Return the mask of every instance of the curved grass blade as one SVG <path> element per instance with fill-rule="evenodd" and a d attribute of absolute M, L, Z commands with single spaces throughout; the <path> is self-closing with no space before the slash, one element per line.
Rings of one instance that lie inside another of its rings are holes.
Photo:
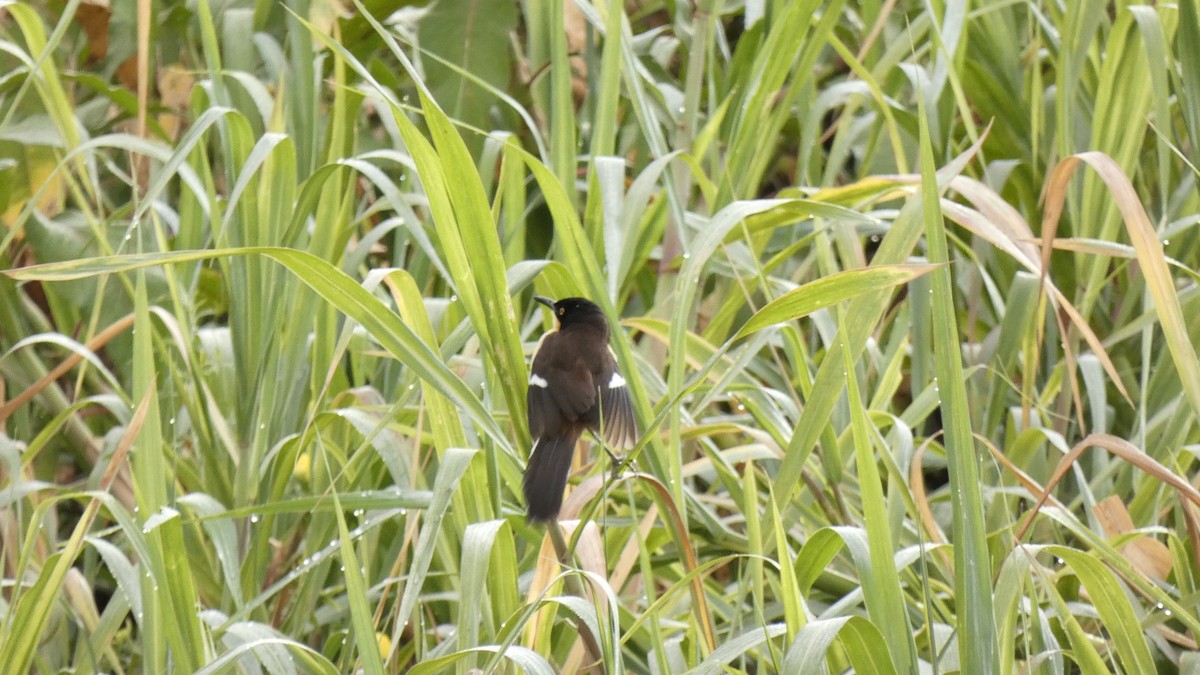
<path fill-rule="evenodd" d="M 883 637 L 876 626 L 865 618 L 853 616 L 811 621 L 801 629 L 786 654 L 781 672 L 796 673 L 812 673 L 825 672 L 825 656 L 836 638 L 840 642 L 856 672 L 883 675 L 895 674 L 897 670 L 878 646 L 884 642 Z"/>
<path fill-rule="evenodd" d="M 817 310 L 829 307 L 872 291 L 883 290 L 904 284 L 932 271 L 942 265 L 891 265 L 844 271 L 812 281 L 773 300 L 753 315 L 734 336 L 735 340 L 767 327 L 806 316 Z"/>

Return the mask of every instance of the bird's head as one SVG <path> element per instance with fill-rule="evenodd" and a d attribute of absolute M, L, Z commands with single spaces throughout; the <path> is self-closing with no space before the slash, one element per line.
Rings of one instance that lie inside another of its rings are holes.
<path fill-rule="evenodd" d="M 561 327 L 565 328 L 576 324 L 591 324 L 602 328 L 606 335 L 608 331 L 608 323 L 600 307 L 594 303 L 584 298 L 576 297 L 566 298 L 556 301 L 543 296 L 534 296 L 536 301 L 549 307 L 553 312 Z"/>

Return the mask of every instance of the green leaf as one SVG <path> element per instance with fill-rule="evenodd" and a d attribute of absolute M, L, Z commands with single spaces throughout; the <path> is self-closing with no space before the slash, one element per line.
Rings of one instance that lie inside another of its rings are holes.
<path fill-rule="evenodd" d="M 893 549 L 898 539 L 892 532 L 884 496 L 883 486 L 877 465 L 872 439 L 878 432 L 872 434 L 858 385 L 858 376 L 847 350 L 842 350 L 847 381 L 847 399 L 850 407 L 852 435 L 864 521 L 864 531 L 868 544 L 868 565 L 859 564 L 860 575 L 867 612 L 873 623 L 883 627 L 884 638 L 889 650 L 892 662 L 900 672 L 911 672 L 916 669 L 916 648 L 899 578 L 894 560 Z M 851 319 L 843 311 L 838 319 L 844 324 Z"/>
<path fill-rule="evenodd" d="M 824 672 L 826 656 L 835 639 L 841 644 L 856 672 L 884 675 L 897 673 L 895 665 L 887 659 L 887 653 L 878 647 L 884 643 L 883 636 L 875 625 L 865 618 L 854 616 L 814 620 L 805 625 L 796 636 L 786 653 L 781 672 L 796 673 L 811 673 Z"/>
<path fill-rule="evenodd" d="M 929 261 L 940 266 L 932 275 L 932 328 L 936 383 L 944 429 L 953 518 L 955 589 L 959 643 L 968 647 L 960 651 L 963 671 L 985 675 L 998 672 L 998 649 L 992 591 L 992 567 L 987 545 L 980 472 L 971 423 L 971 403 L 967 396 L 950 271 L 947 238 L 939 200 L 939 190 L 926 116 L 920 114 L 920 131 L 921 200 Z"/>
<path fill-rule="evenodd" d="M 896 265 L 892 266 L 878 266 L 835 273 L 804 285 L 780 296 L 759 310 L 747 321 L 732 339 L 736 340 L 767 327 L 794 320 L 869 292 L 884 290 L 907 283 L 938 268 L 938 265 Z"/>
<path fill-rule="evenodd" d="M 1112 572 L 1101 562 L 1087 552 L 1063 546 L 1048 546 L 1047 552 L 1060 558 L 1067 564 L 1087 590 L 1089 599 L 1099 615 L 1106 632 L 1113 643 L 1122 667 L 1121 672 L 1136 675 L 1151 675 L 1158 672 L 1151 654 L 1141 623 L 1127 597 L 1127 591 Z"/>
<path fill-rule="evenodd" d="M 362 567 L 354 550 L 354 543 L 351 538 L 337 492 L 332 495 L 334 501 L 336 518 L 338 527 L 342 577 L 345 581 L 346 595 L 350 613 L 352 634 L 362 669 L 370 675 L 382 675 L 384 671 L 382 658 L 371 609 L 368 605 L 367 588 Z"/>
<path fill-rule="evenodd" d="M 517 28 L 518 15 L 514 4 L 491 2 L 487 0 L 467 0 L 459 2 L 434 2 L 418 26 L 421 47 L 442 58 L 425 61 L 426 82 L 431 96 L 450 117 L 470 127 L 488 130 L 492 125 L 492 108 L 498 98 L 463 75 L 468 73 L 500 90 L 505 89 L 512 74 L 512 51 L 508 35 Z M 468 142 L 473 154 L 478 155 L 482 141 L 476 136 Z"/>

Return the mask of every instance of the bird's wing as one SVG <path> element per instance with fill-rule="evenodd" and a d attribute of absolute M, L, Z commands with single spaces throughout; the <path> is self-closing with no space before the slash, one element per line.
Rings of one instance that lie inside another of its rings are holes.
<path fill-rule="evenodd" d="M 599 388 L 603 438 L 606 444 L 616 449 L 623 450 L 633 449 L 639 436 L 631 396 L 625 380 L 618 370 L 615 357 L 610 351 L 610 365 L 596 377 Z M 598 425 L 597 432 L 602 429 Z"/>

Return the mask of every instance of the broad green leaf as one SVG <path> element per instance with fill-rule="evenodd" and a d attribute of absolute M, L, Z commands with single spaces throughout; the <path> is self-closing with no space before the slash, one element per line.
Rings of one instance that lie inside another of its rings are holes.
<path fill-rule="evenodd" d="M 797 635 L 789 647 L 782 666 L 782 672 L 799 673 L 822 672 L 825 668 L 825 660 L 829 649 L 836 640 L 840 642 L 856 672 L 886 674 L 899 672 L 879 647 L 884 641 L 883 636 L 875 625 L 865 618 L 852 616 L 815 620 L 805 625 Z"/>
<path fill-rule="evenodd" d="M 1122 667 L 1122 672 L 1143 675 L 1148 675 L 1158 672 L 1148 647 L 1141 623 L 1127 599 L 1126 591 L 1112 572 L 1101 562 L 1084 551 L 1063 546 L 1049 546 L 1047 552 L 1064 560 L 1087 590 L 1090 601 L 1100 616 L 1107 634 L 1114 644 Z"/>

